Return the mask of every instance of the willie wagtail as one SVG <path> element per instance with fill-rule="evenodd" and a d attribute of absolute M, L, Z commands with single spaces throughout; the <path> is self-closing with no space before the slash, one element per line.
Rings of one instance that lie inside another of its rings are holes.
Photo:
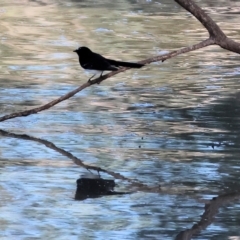
<path fill-rule="evenodd" d="M 101 73 L 100 77 L 102 77 L 103 72 L 106 71 L 116 71 L 121 67 L 140 68 L 144 66 L 144 64 L 135 63 L 118 61 L 113 60 L 105 58 L 99 54 L 97 53 L 92 52 L 89 48 L 85 47 L 80 47 L 72 52 L 77 52 L 79 58 L 79 62 L 82 68 L 86 70 L 94 70 L 95 74 L 87 81 L 91 82 L 91 79 L 97 74 L 96 71 Z"/>

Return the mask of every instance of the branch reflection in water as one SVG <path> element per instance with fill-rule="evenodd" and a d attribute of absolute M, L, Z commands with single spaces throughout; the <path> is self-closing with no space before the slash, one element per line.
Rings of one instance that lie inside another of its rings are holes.
<path fill-rule="evenodd" d="M 217 214 L 220 208 L 237 200 L 240 200 L 240 192 L 238 191 L 236 192 L 220 195 L 217 197 L 212 198 L 209 202 L 205 204 L 205 210 L 199 222 L 193 225 L 191 229 L 188 229 L 184 231 L 182 231 L 176 236 L 175 240 L 188 240 L 192 239 L 193 236 L 200 233 L 201 231 L 205 229 L 214 222 L 215 217 Z"/>
<path fill-rule="evenodd" d="M 152 187 L 150 187 L 142 183 L 135 179 L 133 179 L 127 178 L 120 174 L 112 171 L 109 171 L 100 167 L 92 166 L 83 163 L 83 161 L 69 152 L 63 149 L 56 146 L 56 145 L 49 141 L 24 134 L 17 134 L 13 133 L 0 129 L 0 135 L 2 136 L 20 139 L 37 142 L 46 146 L 46 147 L 51 149 L 72 160 L 75 164 L 84 168 L 88 170 L 94 170 L 98 172 L 102 172 L 107 174 L 115 178 L 116 179 L 129 182 L 128 188 L 132 189 L 133 187 L 135 192 L 136 191 L 140 191 L 155 192 L 160 192 L 161 190 L 160 186 Z"/>
<path fill-rule="evenodd" d="M 0 129 L 0 135 L 5 137 L 9 137 L 37 142 L 44 145 L 49 148 L 72 160 L 75 164 L 84 168 L 88 170 L 96 170 L 98 173 L 98 175 L 85 175 L 77 180 L 77 188 L 75 194 L 75 200 L 83 200 L 87 198 L 95 198 L 110 195 L 119 195 L 128 194 L 132 193 L 136 191 L 148 192 L 152 192 L 164 194 L 181 195 L 187 195 L 193 198 L 198 202 L 203 200 L 196 199 L 196 196 L 193 191 L 189 191 L 182 189 L 179 187 L 176 188 L 169 186 L 168 187 L 164 186 L 160 187 L 160 185 L 152 187 L 147 186 L 146 184 L 142 183 L 137 180 L 130 179 L 123 176 L 121 174 L 106 170 L 99 167 L 86 165 L 83 161 L 64 149 L 58 147 L 51 142 L 43 139 L 41 139 L 24 134 L 17 134 L 5 131 Z M 181 232 L 176 236 L 175 240 L 190 240 L 194 235 L 199 234 L 201 230 L 206 229 L 209 225 L 213 223 L 215 217 L 219 210 L 219 208 L 236 200 L 240 200 L 240 192 L 233 192 L 215 197 L 209 201 L 205 205 L 205 210 L 202 216 L 200 221 L 192 226 L 192 228 Z M 110 175 L 116 179 L 123 180 L 129 182 L 128 189 L 134 189 L 134 191 L 122 192 L 113 191 L 116 185 L 114 180 L 107 180 L 100 177 L 100 172 L 106 173 Z"/>

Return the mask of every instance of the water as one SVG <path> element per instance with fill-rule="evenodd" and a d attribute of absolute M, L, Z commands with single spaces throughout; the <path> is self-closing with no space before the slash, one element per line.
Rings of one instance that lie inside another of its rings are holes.
<path fill-rule="evenodd" d="M 151 64 L 142 69 L 127 71 L 110 78 L 98 85 L 89 87 L 71 98 L 48 110 L 23 118 L 16 118 L 1 123 L 0 168 L 1 177 L 0 186 L 0 239 L 173 239 L 182 231 L 192 228 L 198 222 L 203 230 L 194 233 L 194 239 L 240 239 L 239 223 L 239 153 L 239 98 L 239 78 L 240 72 L 238 55 L 221 49 L 215 45 L 159 63 Z M 196 43 L 207 38 L 208 34 L 196 20 L 183 10 L 173 1 L 85 1 L 22 1 L 18 3 L 11 1 L 1 1 L 0 12 L 1 25 L 0 30 L 1 49 L 0 68 L 0 116 L 39 106 L 59 97 L 85 83 L 88 78 L 78 64 L 77 57 L 72 51 L 82 45 L 113 59 L 138 61 Z M 77 179 L 86 172 L 85 165 L 103 169 L 101 176 L 106 179 L 114 179 L 118 185 L 115 191 L 133 191 L 133 194 L 107 196 L 79 201 L 74 200 Z M 228 36 L 239 42 L 239 3 L 220 1 L 199 1 L 201 5 L 217 22 Z M 200 221 L 205 207 L 213 197 L 217 197 L 217 206 L 212 200 L 212 215 L 207 215 L 203 225 Z"/>

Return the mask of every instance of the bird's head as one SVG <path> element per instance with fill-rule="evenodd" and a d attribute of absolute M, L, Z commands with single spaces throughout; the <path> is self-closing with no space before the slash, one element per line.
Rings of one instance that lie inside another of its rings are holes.
<path fill-rule="evenodd" d="M 82 46 L 84 47 L 79 47 L 79 48 L 73 51 L 74 52 L 76 52 L 79 56 L 82 55 L 87 55 L 92 52 L 91 51 L 89 48 Z"/>

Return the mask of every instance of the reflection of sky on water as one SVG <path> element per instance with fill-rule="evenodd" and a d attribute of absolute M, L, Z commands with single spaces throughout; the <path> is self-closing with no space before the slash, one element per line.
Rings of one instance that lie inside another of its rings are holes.
<path fill-rule="evenodd" d="M 198 199 L 209 199 L 228 189 L 235 190 L 239 182 L 239 124 L 238 107 L 239 71 L 238 56 L 214 46 L 158 63 L 151 64 L 140 70 L 130 70 L 82 91 L 72 98 L 46 111 L 23 118 L 17 118 L 0 123 L 0 127 L 16 133 L 26 134 L 47 140 L 80 158 L 85 163 L 117 172 L 131 179 L 136 179 L 149 186 L 162 186 L 162 193 L 137 192 L 129 195 L 105 197 L 77 202 L 73 200 L 76 180 L 85 170 L 76 165 L 69 159 L 37 142 L 1 136 L 0 153 L 1 178 L 0 189 L 1 200 L 0 235 L 10 239 L 14 237 L 21 239 L 37 237 L 41 239 L 80 239 L 123 239 L 170 239 L 183 229 L 190 228 L 198 221 L 204 210 L 204 204 Z M 5 1 L 0 9 L 1 26 L 0 101 L 1 116 L 17 111 L 39 106 L 65 94 L 85 82 L 88 78 L 80 67 L 76 56 L 72 51 L 80 46 L 85 45 L 109 58 L 130 61 L 136 61 L 192 44 L 204 39 L 208 34 L 197 21 L 174 3 L 167 1 L 140 1 L 134 4 L 127 1 L 110 2 L 72 1 L 33 2 L 23 1 L 16 6 L 10 1 Z M 239 204 L 232 204 L 228 209 L 222 208 L 218 220 L 199 235 L 204 239 L 216 239 L 227 230 L 232 237 L 238 230 Z M 206 8 L 220 23 L 229 36 L 237 37 L 239 26 L 239 16 L 233 12 L 239 3 L 231 2 L 232 9 L 225 6 L 226 1 L 218 1 L 210 8 L 208 2 L 204 1 Z M 119 188 L 128 191 L 128 183 L 118 180 Z"/>
<path fill-rule="evenodd" d="M 42 66 L 42 65 L 40 66 L 28 66 L 24 67 L 18 66 L 10 66 L 9 68 L 16 71 L 23 70 L 39 71 L 46 70 L 51 70 L 55 68 L 52 66 L 51 67 L 47 66 Z"/>

